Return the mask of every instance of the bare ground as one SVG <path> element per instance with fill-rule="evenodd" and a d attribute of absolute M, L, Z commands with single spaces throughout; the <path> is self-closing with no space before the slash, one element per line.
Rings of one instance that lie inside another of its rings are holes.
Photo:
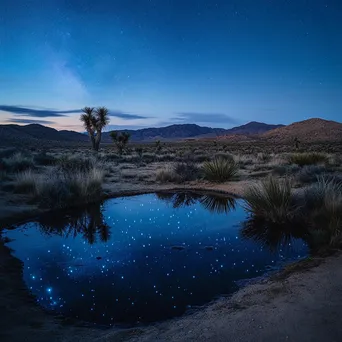
<path fill-rule="evenodd" d="M 248 286 L 229 298 L 223 298 L 212 303 L 205 307 L 183 317 L 151 326 L 125 330 L 119 329 L 100 330 L 82 326 L 76 322 L 55 317 L 43 311 L 28 293 L 22 279 L 22 263 L 12 256 L 7 248 L 0 242 L 0 340 L 19 342 L 59 341 L 63 342 L 76 341 L 246 341 L 342 341 L 342 326 L 340 316 L 342 309 L 342 270 L 341 265 L 342 255 L 338 255 L 321 260 L 310 261 L 295 272 L 289 272 L 283 277 Z M 19 205 L 8 198 L 1 200 L 0 218 L 4 223 L 40 213 L 35 207 L 27 205 L 25 199 Z M 139 184 L 107 184 L 105 190 L 108 196 L 172 189 L 176 187 L 169 185 L 141 185 Z M 222 191 L 239 195 L 247 183 L 239 182 L 220 185 L 200 182 L 189 184 L 186 188 L 198 188 Z"/>

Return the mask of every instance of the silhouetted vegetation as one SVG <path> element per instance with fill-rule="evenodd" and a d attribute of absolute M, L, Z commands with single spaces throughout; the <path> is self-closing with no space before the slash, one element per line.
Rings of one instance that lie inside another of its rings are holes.
<path fill-rule="evenodd" d="M 86 107 L 82 109 L 83 113 L 80 118 L 90 138 L 91 143 L 94 150 L 98 152 L 102 136 L 102 131 L 105 126 L 109 123 L 109 113 L 107 108 L 103 107 L 98 107 L 97 109 L 90 107 Z"/>
<path fill-rule="evenodd" d="M 130 138 L 130 134 L 127 132 L 122 132 L 112 131 L 111 133 L 110 131 L 110 136 L 115 144 L 117 148 L 119 155 L 121 156 L 126 147 L 126 146 L 128 143 Z"/>
<path fill-rule="evenodd" d="M 203 164 L 203 170 L 205 179 L 216 182 L 224 182 L 230 180 L 237 174 L 238 170 L 238 166 L 234 159 L 218 157 L 211 161 L 208 161 Z"/>
<path fill-rule="evenodd" d="M 50 235 L 57 234 L 66 237 L 72 237 L 74 238 L 81 234 L 89 244 L 93 244 L 98 241 L 107 242 L 110 237 L 110 227 L 106 224 L 103 216 L 102 203 L 94 203 L 96 204 L 89 205 L 84 208 L 73 209 L 72 211 L 51 213 L 48 215 L 41 216 L 38 221 L 39 227 L 43 233 Z"/>

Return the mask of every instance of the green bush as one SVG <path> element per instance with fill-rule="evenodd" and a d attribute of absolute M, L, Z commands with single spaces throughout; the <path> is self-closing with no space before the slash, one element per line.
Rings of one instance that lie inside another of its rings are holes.
<path fill-rule="evenodd" d="M 251 213 L 254 217 L 261 218 L 274 223 L 282 223 L 291 221 L 295 216 L 296 211 L 295 198 L 291 190 L 291 181 L 288 179 L 280 180 L 273 177 L 268 177 L 258 184 L 250 186 L 245 192 L 243 196 L 246 202 L 246 210 Z"/>
<path fill-rule="evenodd" d="M 328 162 L 328 157 L 326 154 L 314 152 L 309 152 L 307 153 L 299 153 L 291 154 L 289 157 L 289 162 L 292 164 L 296 164 L 300 166 L 310 165 L 319 164 L 323 164 Z"/>
<path fill-rule="evenodd" d="M 222 182 L 230 180 L 237 174 L 238 170 L 238 166 L 234 159 L 228 158 L 224 158 L 220 157 L 210 161 L 208 161 L 203 164 L 203 171 L 205 179 L 216 182 Z"/>

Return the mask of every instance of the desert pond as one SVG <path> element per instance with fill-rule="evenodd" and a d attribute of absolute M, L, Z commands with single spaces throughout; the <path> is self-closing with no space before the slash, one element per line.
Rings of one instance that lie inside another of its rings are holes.
<path fill-rule="evenodd" d="M 220 296 L 232 294 L 245 280 L 261 276 L 279 268 L 286 263 L 306 256 L 309 248 L 301 236 L 293 236 L 250 221 L 243 207 L 243 200 L 222 196 L 185 192 L 151 194 L 117 198 L 67 213 L 50 214 L 4 231 L 8 246 L 16 257 L 23 261 L 23 275 L 26 285 L 39 303 L 48 310 L 94 324 L 104 325 L 145 323 L 159 321 L 181 315 L 188 309 L 205 304 Z"/>

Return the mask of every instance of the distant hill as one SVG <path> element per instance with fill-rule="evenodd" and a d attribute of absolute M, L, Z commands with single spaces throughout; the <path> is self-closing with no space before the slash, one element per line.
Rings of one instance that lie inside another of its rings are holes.
<path fill-rule="evenodd" d="M 342 141 L 342 124 L 332 121 L 328 121 L 321 119 L 312 119 L 295 123 L 287 126 L 279 125 L 270 125 L 258 122 L 251 122 L 244 125 L 228 129 L 218 128 L 202 127 L 195 124 L 180 124 L 157 128 L 147 128 L 136 130 L 125 130 L 131 134 L 131 141 L 136 142 L 149 142 L 157 140 L 168 141 L 174 141 L 188 139 L 210 139 L 217 138 L 233 142 L 245 141 L 264 140 L 277 143 L 285 143 L 293 141 L 295 137 L 304 142 Z M 82 144 L 88 143 L 89 139 L 86 134 L 65 130 L 59 131 L 55 129 L 36 124 L 32 124 L 23 126 L 12 124 L 7 125 L 0 125 L 0 141 L 3 146 L 13 145 L 38 144 L 48 144 L 49 141 L 59 145 Z M 111 139 L 108 132 L 103 132 L 103 143 L 111 143 Z"/>
<path fill-rule="evenodd" d="M 304 121 L 296 122 L 284 127 L 278 128 L 262 134 L 261 138 L 274 142 L 279 143 L 285 143 L 293 141 L 296 137 L 302 142 L 335 142 L 337 141 L 342 142 L 342 124 L 334 121 L 329 121 L 317 118 L 313 118 Z"/>
<path fill-rule="evenodd" d="M 169 141 L 174 140 L 179 140 L 189 138 L 201 137 L 206 136 L 214 137 L 225 134 L 226 130 L 222 128 L 215 128 L 205 127 L 199 126 L 195 124 L 177 124 L 158 128 L 147 128 L 135 130 L 124 130 L 131 134 L 131 141 L 144 141 L 167 140 Z M 103 138 L 105 142 L 110 142 L 111 140 L 108 132 L 103 134 Z"/>
<path fill-rule="evenodd" d="M 240 134 L 247 135 L 251 135 L 263 133 L 278 127 L 282 127 L 284 125 L 269 125 L 264 123 L 254 122 L 250 122 L 250 123 L 230 129 L 204 127 L 194 124 L 177 124 L 169 126 L 157 128 L 148 128 L 136 130 L 124 130 L 131 134 L 131 141 L 153 141 L 158 139 L 163 140 L 177 140 L 193 138 L 199 139 L 206 138 L 214 138 L 220 136 L 236 135 Z M 104 133 L 104 141 L 110 142 L 109 133 Z"/>
<path fill-rule="evenodd" d="M 272 125 L 253 121 L 248 123 L 244 125 L 239 126 L 226 130 L 226 134 L 224 135 L 240 135 L 238 134 L 247 135 L 255 135 L 264 133 L 272 130 L 278 128 L 286 126 L 284 125 Z"/>
<path fill-rule="evenodd" d="M 25 144 L 51 141 L 64 142 L 85 142 L 89 140 L 87 136 L 83 134 L 77 132 L 64 130 L 60 131 L 52 128 L 37 124 L 31 124 L 23 126 L 12 124 L 7 125 L 0 125 L 0 138 L 3 143 L 7 145 L 11 144 L 16 145 L 21 145 Z"/>

